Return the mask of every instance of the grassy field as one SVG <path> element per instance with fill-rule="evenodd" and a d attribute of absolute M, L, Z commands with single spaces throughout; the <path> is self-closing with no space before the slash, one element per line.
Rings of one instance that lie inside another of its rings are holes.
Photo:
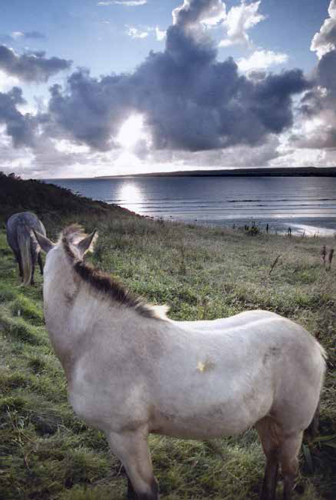
<path fill-rule="evenodd" d="M 227 316 L 249 309 L 261 308 L 276 312 L 299 322 L 318 338 L 329 353 L 328 372 L 321 404 L 320 437 L 304 443 L 295 498 L 305 500 L 336 499 L 336 261 L 328 272 L 320 262 L 321 245 L 336 246 L 335 239 L 270 236 L 263 234 L 252 236 L 241 232 L 181 225 L 142 219 L 114 209 L 105 211 L 78 210 L 76 215 L 48 213 L 44 218 L 49 236 L 53 239 L 61 227 L 70 222 L 81 222 L 87 231 L 98 228 L 100 235 L 95 251 L 89 258 L 96 266 L 115 275 L 132 290 L 153 303 L 170 305 L 170 317 L 176 319 L 210 319 Z M 44 325 L 42 301 L 42 279 L 36 273 L 36 287 L 20 287 L 17 270 L 2 227 L 0 238 L 0 498 L 6 500 L 36 499 L 85 500 L 123 499 L 126 491 L 124 472 L 118 461 L 109 454 L 105 437 L 76 418 L 67 402 L 65 381 L 60 364 L 53 354 Z M 155 473 L 158 479 L 162 498 L 166 500 L 188 499 L 257 500 L 263 474 L 264 458 L 256 433 L 253 429 L 240 436 L 211 442 L 184 441 L 155 436 L 149 438 Z M 270 268 L 279 254 L 279 258 L 270 275 Z"/>

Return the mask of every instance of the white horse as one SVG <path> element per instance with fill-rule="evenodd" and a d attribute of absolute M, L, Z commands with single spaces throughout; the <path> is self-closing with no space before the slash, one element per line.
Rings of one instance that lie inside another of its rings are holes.
<path fill-rule="evenodd" d="M 87 237 L 78 226 L 71 226 L 64 230 L 57 244 L 36 233 L 40 245 L 47 253 L 44 278 L 44 305 L 46 325 L 55 351 L 64 368 L 67 380 L 69 400 L 76 414 L 89 424 L 105 432 L 112 451 L 123 462 L 128 478 L 128 499 L 158 500 L 158 487 L 153 473 L 147 438 L 149 433 L 195 439 L 209 439 L 241 433 L 253 425 L 257 428 L 266 457 L 266 468 L 261 498 L 265 500 L 275 499 L 278 468 L 280 463 L 284 481 L 284 499 L 290 499 L 298 462 L 298 455 L 304 430 L 310 425 L 317 409 L 325 371 L 324 351 L 315 339 L 299 325 L 274 313 L 263 311 L 248 311 L 229 318 L 212 321 L 179 322 L 168 319 L 162 309 L 151 306 L 133 296 L 109 276 L 91 268 L 83 262 L 83 256 L 93 243 L 94 233 Z"/>

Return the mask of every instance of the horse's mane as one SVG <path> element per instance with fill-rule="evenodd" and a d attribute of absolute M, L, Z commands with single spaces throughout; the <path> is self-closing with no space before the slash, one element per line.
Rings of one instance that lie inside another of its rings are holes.
<path fill-rule="evenodd" d="M 73 244 L 79 241 L 87 236 L 81 226 L 74 224 L 62 230 L 61 238 L 61 242 L 66 255 L 71 264 L 73 269 L 78 276 L 92 288 L 106 296 L 110 297 L 113 301 L 125 306 L 131 308 L 144 317 L 155 319 L 166 319 L 166 313 L 168 309 L 166 306 L 158 306 L 147 304 L 141 297 L 137 296 L 129 291 L 121 284 L 105 272 L 98 270 L 87 264 L 80 258 L 76 254 L 73 248 Z"/>

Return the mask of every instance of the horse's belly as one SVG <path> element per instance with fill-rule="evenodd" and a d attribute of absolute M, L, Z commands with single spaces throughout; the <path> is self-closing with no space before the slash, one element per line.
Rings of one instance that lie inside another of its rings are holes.
<path fill-rule="evenodd" d="M 252 422 L 249 426 L 245 423 L 226 425 L 226 423 L 222 421 L 215 421 L 212 419 L 208 422 L 198 420 L 183 422 L 184 421 L 174 422 L 169 422 L 167 421 L 159 423 L 150 428 L 150 432 L 156 434 L 164 435 L 172 437 L 188 439 L 196 439 L 200 440 L 207 439 L 211 439 L 230 436 L 240 434 L 253 425 Z"/>
<path fill-rule="evenodd" d="M 150 427 L 150 432 L 183 438 L 198 439 L 209 439 L 239 434 L 243 432 L 253 425 L 259 420 L 267 415 L 272 405 L 272 398 L 270 394 L 255 399 L 252 404 L 247 404 L 243 401 L 238 399 L 237 400 L 211 406 L 197 406 L 191 411 L 185 408 L 180 410 L 176 407 L 170 410 L 157 411 Z"/>

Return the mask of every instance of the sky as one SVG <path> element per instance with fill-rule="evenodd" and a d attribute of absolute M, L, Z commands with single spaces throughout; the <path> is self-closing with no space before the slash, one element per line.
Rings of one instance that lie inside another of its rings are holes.
<path fill-rule="evenodd" d="M 0 24 L 0 170 L 27 178 L 86 177 L 177 170 L 255 167 L 336 166 L 336 0 L 47 0 L 1 0 Z"/>

